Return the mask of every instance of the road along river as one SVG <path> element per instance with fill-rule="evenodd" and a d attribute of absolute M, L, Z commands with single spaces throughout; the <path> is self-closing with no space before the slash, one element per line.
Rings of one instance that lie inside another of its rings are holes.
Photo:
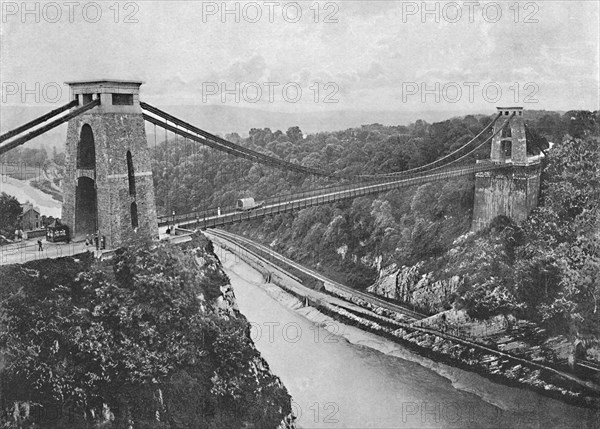
<path fill-rule="evenodd" d="M 598 428 L 597 414 L 592 410 L 572 406 L 530 391 L 496 384 L 478 375 L 421 357 L 390 341 L 329 319 L 311 307 L 303 307 L 302 303 L 273 285 L 265 284 L 261 274 L 232 254 L 217 247 L 217 252 L 231 281 L 240 310 L 252 325 L 252 338 L 274 373 L 280 377 L 292 396 L 294 410 L 301 428 L 576 428 Z"/>

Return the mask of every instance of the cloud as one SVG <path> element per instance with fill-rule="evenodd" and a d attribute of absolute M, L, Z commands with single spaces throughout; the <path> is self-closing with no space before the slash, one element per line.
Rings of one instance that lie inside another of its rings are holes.
<path fill-rule="evenodd" d="M 318 18 L 312 2 L 302 2 L 302 19 L 296 23 L 287 22 L 277 8 L 273 23 L 268 22 L 266 9 L 259 23 L 223 21 L 218 15 L 203 23 L 201 2 L 149 2 L 139 3 L 138 24 L 115 23 L 107 5 L 104 19 L 94 25 L 81 20 L 74 23 L 22 23 L 20 19 L 12 19 L 2 26 L 0 73 L 3 82 L 45 82 L 104 77 L 141 79 L 147 82 L 142 89 L 144 99 L 158 99 L 175 103 L 201 103 L 203 82 L 281 82 L 297 82 L 309 94 L 311 85 L 332 82 L 339 86 L 340 100 L 337 109 L 402 109 L 408 107 L 397 101 L 404 82 L 501 82 L 504 87 L 514 83 L 536 82 L 546 96 L 539 108 L 562 109 L 581 107 L 596 108 L 599 68 L 598 2 L 538 2 L 537 23 L 523 23 L 527 11 L 522 9 L 517 23 L 508 7 L 514 3 L 503 3 L 503 19 L 494 24 L 482 19 L 482 9 L 476 7 L 473 24 L 465 15 L 460 23 L 423 21 L 418 14 L 403 22 L 402 2 L 380 1 L 360 1 L 329 3 L 318 2 Z M 284 110 L 322 108 L 308 103 L 273 105 L 268 107 Z M 328 15 L 337 22 L 325 22 Z"/>

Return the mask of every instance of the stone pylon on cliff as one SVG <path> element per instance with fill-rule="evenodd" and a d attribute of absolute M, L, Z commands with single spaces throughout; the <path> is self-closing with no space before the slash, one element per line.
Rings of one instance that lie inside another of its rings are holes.
<path fill-rule="evenodd" d="M 74 236 L 99 234 L 100 239 L 104 239 L 107 248 L 115 248 L 133 240 L 158 237 L 158 232 L 152 174 L 147 144 L 144 121 L 139 100 L 139 89 L 142 83 L 138 81 L 99 80 L 93 81 L 67 82 L 71 89 L 72 97 L 83 105 L 95 99 L 100 99 L 100 105 L 69 121 L 66 146 L 67 161 L 62 219 Z"/>
<path fill-rule="evenodd" d="M 475 192 L 472 227 L 474 231 L 484 228 L 497 216 L 504 215 L 518 222 L 525 220 L 532 209 L 537 206 L 540 186 L 540 156 L 532 156 L 528 149 L 523 107 L 511 107 L 507 108 L 497 107 L 501 115 L 494 125 L 494 134 L 502 127 L 507 119 L 511 118 L 509 124 L 503 131 L 498 133 L 492 140 L 490 159 L 479 161 L 505 164 L 507 168 L 503 169 L 477 173 L 475 181 Z"/>

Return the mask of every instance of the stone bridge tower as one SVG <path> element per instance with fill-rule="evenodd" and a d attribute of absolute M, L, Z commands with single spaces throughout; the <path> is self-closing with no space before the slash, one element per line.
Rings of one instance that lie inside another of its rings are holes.
<path fill-rule="evenodd" d="M 477 161 L 486 163 L 505 164 L 506 168 L 476 174 L 475 183 L 475 195 L 472 226 L 472 230 L 478 230 L 488 225 L 496 216 L 504 215 L 518 222 L 525 220 L 532 209 L 537 206 L 540 186 L 540 157 L 533 155 L 532 151 L 528 144 L 522 107 L 510 107 L 506 108 L 498 107 L 498 111 L 501 115 L 494 125 L 494 135 L 514 113 L 508 126 L 493 138 L 491 148 L 491 155 L 489 160 Z"/>
<path fill-rule="evenodd" d="M 100 99 L 100 105 L 68 121 L 67 146 L 67 169 L 64 184 L 64 199 L 62 213 L 62 222 L 69 226 L 72 236 L 78 236 L 99 233 L 99 237 L 105 237 L 106 248 L 115 248 L 140 238 L 158 238 L 158 231 L 152 175 L 145 130 L 145 125 L 139 101 L 139 91 L 142 81 L 99 80 L 89 81 L 67 82 L 71 89 L 72 96 L 82 105 L 94 99 Z"/>

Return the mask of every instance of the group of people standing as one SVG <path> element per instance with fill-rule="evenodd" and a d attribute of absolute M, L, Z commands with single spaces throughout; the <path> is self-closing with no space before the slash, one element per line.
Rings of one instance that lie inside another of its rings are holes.
<path fill-rule="evenodd" d="M 97 231 L 93 236 L 92 238 L 89 233 L 88 235 L 87 233 L 85 243 L 86 247 L 90 245 L 95 245 L 96 249 L 99 249 L 99 234 Z"/>
<path fill-rule="evenodd" d="M 85 245 L 86 247 L 92 245 L 94 245 L 98 250 L 100 247 L 100 241 L 99 234 L 97 233 L 93 235 L 93 237 L 89 234 L 87 234 L 85 241 Z M 43 251 L 43 243 L 41 238 L 37 240 L 38 250 L 39 252 Z"/>
<path fill-rule="evenodd" d="M 86 247 L 91 245 L 95 245 L 96 249 L 105 248 L 105 237 L 99 237 L 99 231 L 92 236 L 88 233 L 85 240 Z M 38 253 L 44 251 L 44 247 L 43 242 L 41 237 L 36 241 Z M 22 232 L 21 231 L 22 235 L 17 235 L 17 232 L 15 232 L 15 241 L 17 241 L 17 236 L 21 241 L 25 241 L 27 238 L 26 233 Z M 66 238 L 58 241 L 65 241 L 67 244 L 71 242 L 71 238 L 67 230 L 66 234 L 60 234 Z M 56 243 L 57 240 L 52 239 L 47 237 L 51 236 L 47 234 L 46 240 Z"/>

